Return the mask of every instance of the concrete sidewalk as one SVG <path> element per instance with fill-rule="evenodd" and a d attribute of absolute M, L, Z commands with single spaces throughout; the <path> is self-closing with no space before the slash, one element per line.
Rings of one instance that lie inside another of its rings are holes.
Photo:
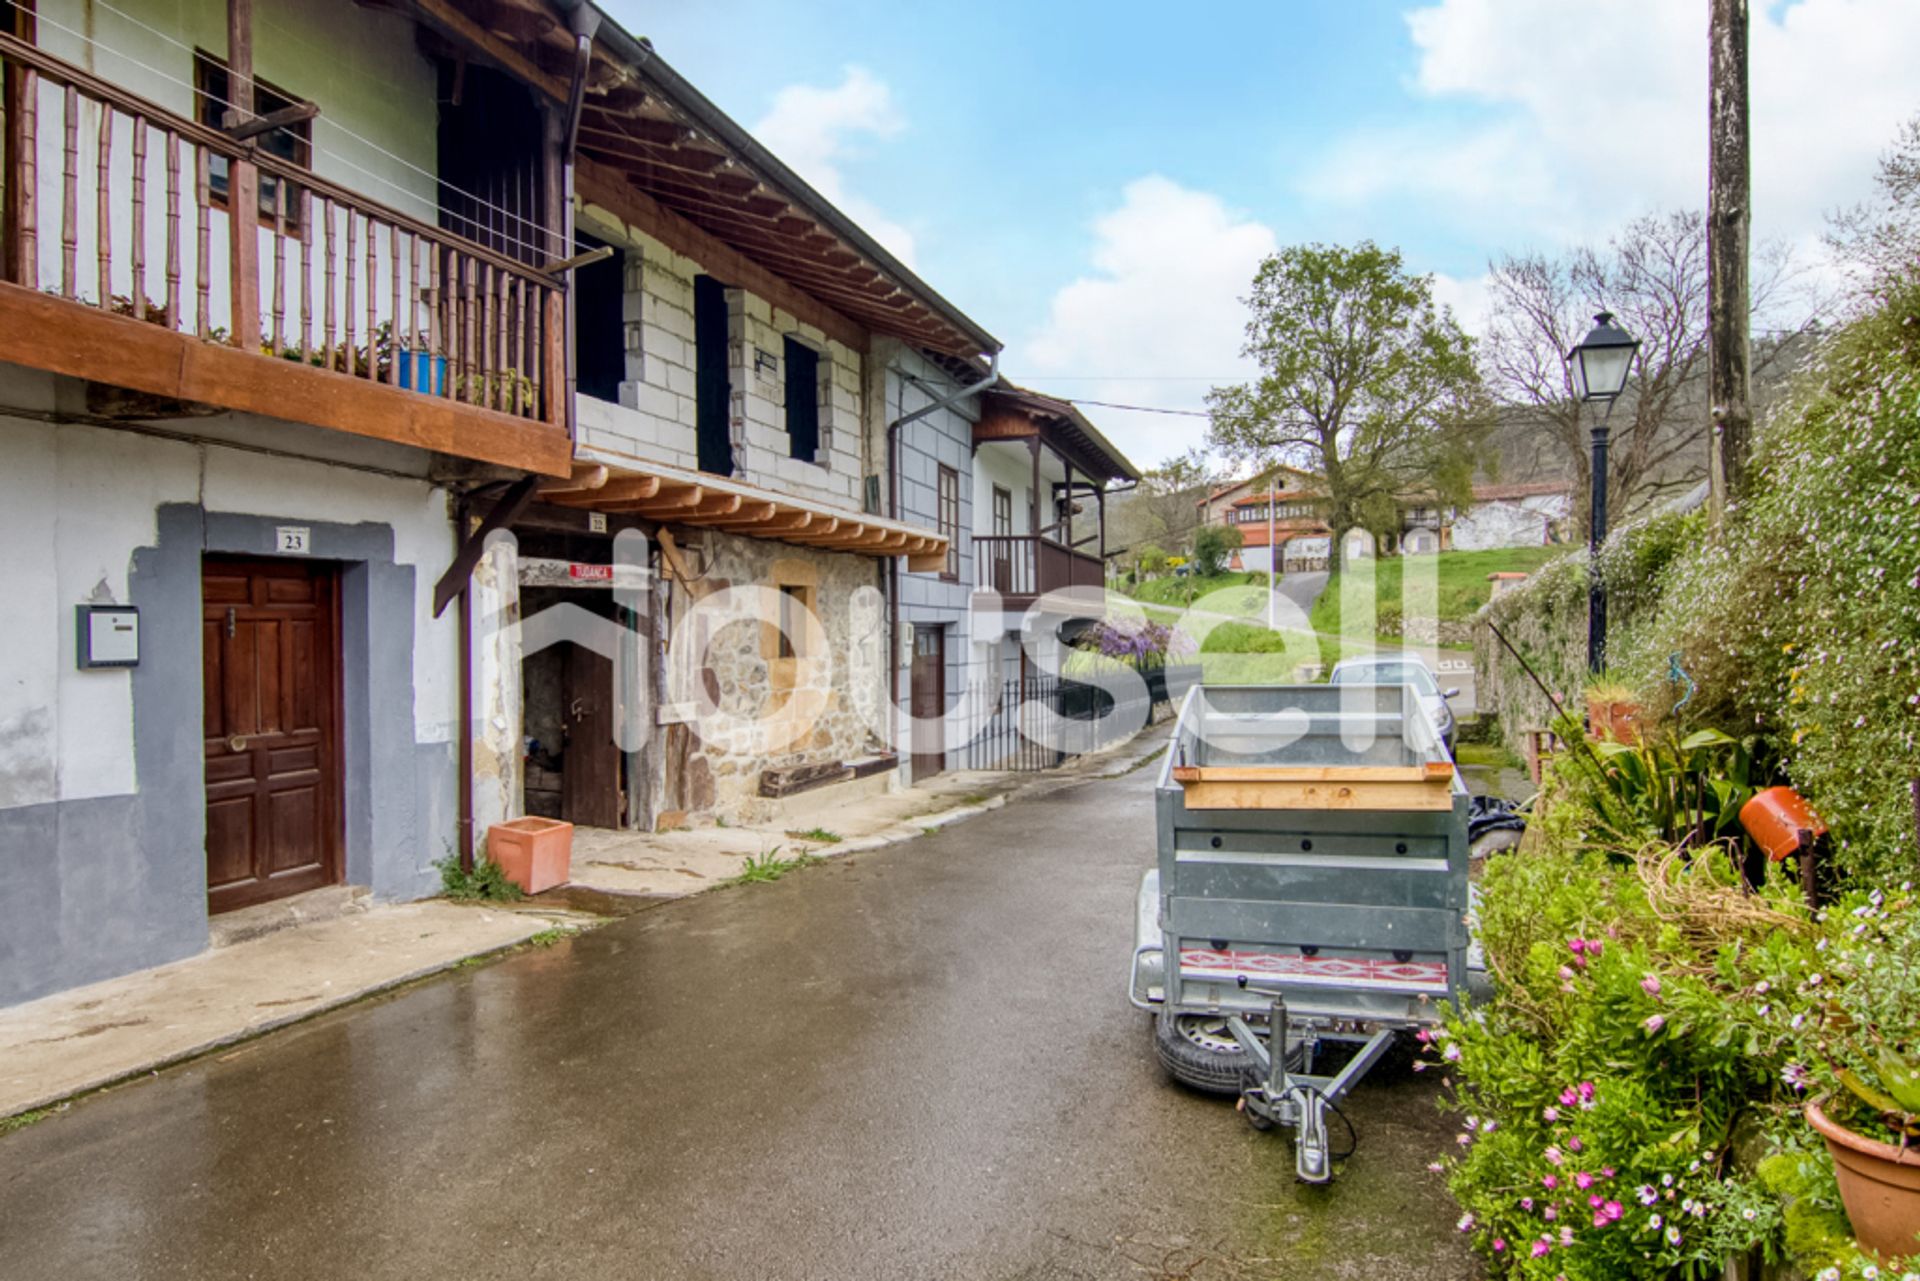
<path fill-rule="evenodd" d="M 1170 732 L 1170 722 L 1146 729 L 1128 741 L 1046 772 L 958 771 L 938 775 L 906 790 L 791 807 L 778 824 L 696 828 L 656 834 L 589 829 L 576 830 L 571 888 L 660 899 L 680 898 L 739 877 L 751 859 L 840 856 L 892 845 L 996 809 L 1012 799 L 1130 770 L 1159 754 Z"/>
<path fill-rule="evenodd" d="M 964 772 L 942 775 L 912 789 L 792 811 L 786 827 L 833 832 L 840 841 L 791 834 L 786 828 L 706 828 L 648 835 L 586 830 L 578 832 L 570 886 L 517 904 L 463 904 L 440 900 L 368 906 L 346 893 L 331 896 L 349 905 L 322 919 L 303 919 L 302 897 L 220 919 L 215 945 L 197 956 L 0 1010 L 0 1119 L 23 1114 L 177 1063 L 481 957 L 605 922 L 609 916 L 714 887 L 740 874 L 751 856 L 841 855 L 909 840 L 1002 806 L 1008 799 L 1128 772 L 1158 754 L 1170 728 L 1162 724 L 1123 744 L 1043 774 Z"/>
<path fill-rule="evenodd" d="M 466 904 L 429 900 L 382 906 L 297 925 L 182 960 L 0 1010 L 0 1118 L 27 1112 L 241 1040 L 553 931 L 578 929 L 600 918 L 543 907 Z"/>

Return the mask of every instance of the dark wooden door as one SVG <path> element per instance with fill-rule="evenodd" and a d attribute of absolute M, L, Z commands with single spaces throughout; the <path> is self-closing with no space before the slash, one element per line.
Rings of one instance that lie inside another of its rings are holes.
<path fill-rule="evenodd" d="M 914 721 L 911 760 L 911 774 L 914 781 L 939 773 L 944 769 L 943 720 L 945 709 L 945 637 L 943 629 L 933 626 L 915 625 L 910 682 L 910 711 Z"/>
<path fill-rule="evenodd" d="M 567 736 L 563 758 L 562 817 L 578 825 L 615 829 L 621 825 L 620 783 L 622 752 L 616 739 L 616 708 L 613 692 L 613 666 L 609 660 L 580 645 L 566 645 L 562 687 L 566 701 L 565 724 Z"/>
<path fill-rule="evenodd" d="M 340 683 L 336 576 L 330 567 L 293 561 L 208 558 L 203 565 L 203 672 L 208 910 L 220 912 L 338 882 L 341 877 L 342 819 L 338 734 Z"/>
<path fill-rule="evenodd" d="M 700 471 L 731 477 L 735 464 L 732 448 L 729 325 L 726 287 L 713 277 L 701 275 L 694 279 L 696 430 L 697 461 Z"/>

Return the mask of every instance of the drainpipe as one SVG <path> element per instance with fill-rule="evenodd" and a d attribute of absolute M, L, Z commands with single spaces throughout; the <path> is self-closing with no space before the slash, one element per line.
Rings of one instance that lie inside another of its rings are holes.
<path fill-rule="evenodd" d="M 889 423 L 886 430 L 886 462 L 889 484 L 888 516 L 892 519 L 899 520 L 899 500 L 898 442 L 900 430 L 907 425 L 953 405 L 984 390 L 997 381 L 1001 348 L 995 347 L 989 352 L 989 367 L 983 377 L 916 411 L 900 416 Z M 889 558 L 888 581 L 889 621 L 888 633 L 889 653 L 888 673 L 890 685 L 889 694 L 893 741 L 897 749 L 901 716 L 898 694 L 898 641 L 901 629 L 900 588 L 900 557 Z M 884 407 L 884 377 L 881 387 Z M 907 744 L 910 758 L 912 744 Z"/>
<path fill-rule="evenodd" d="M 463 589 L 459 595 L 459 650 L 458 803 L 456 850 L 461 870 L 471 873 L 474 865 L 474 821 L 472 693 L 472 622 L 469 590 Z M 463 493 L 456 505 L 457 542 L 465 538 L 470 522 L 469 499 Z"/>
<path fill-rule="evenodd" d="M 591 62 L 592 44 L 603 18 L 599 11 L 583 0 L 557 0 L 576 42 L 565 114 L 561 122 L 560 155 L 559 233 L 563 241 L 558 257 L 564 261 L 574 255 L 576 151 L 587 77 Z M 566 272 L 564 353 L 565 359 L 564 417 L 570 441 L 578 441 L 576 392 L 577 376 L 577 324 L 572 270 Z"/>

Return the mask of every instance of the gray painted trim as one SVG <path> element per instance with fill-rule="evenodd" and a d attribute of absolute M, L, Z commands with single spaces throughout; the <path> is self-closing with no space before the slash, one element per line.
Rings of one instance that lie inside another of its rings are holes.
<path fill-rule="evenodd" d="M 0 809 L 0 1006 L 190 956 L 207 945 L 202 707 L 201 565 L 206 552 L 272 556 L 278 527 L 293 518 L 205 512 L 196 504 L 165 504 L 156 511 L 156 544 L 132 551 L 128 595 L 142 616 L 142 663 L 130 675 L 136 794 Z M 297 522 L 311 530 L 312 559 L 341 563 L 343 704 L 342 785 L 345 798 L 346 879 L 389 897 L 415 897 L 432 890 L 436 836 L 450 844 L 457 783 L 453 744 L 414 741 L 415 567 L 394 564 L 394 531 L 384 523 L 336 524 L 301 516 Z"/>

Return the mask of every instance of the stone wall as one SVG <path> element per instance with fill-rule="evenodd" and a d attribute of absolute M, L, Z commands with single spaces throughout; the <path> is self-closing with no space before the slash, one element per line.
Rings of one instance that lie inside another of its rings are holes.
<path fill-rule="evenodd" d="M 669 700 L 687 712 L 684 762 L 671 761 L 668 794 L 690 818 L 753 822 L 771 817 L 773 805 L 759 795 L 761 774 L 768 769 L 854 760 L 885 751 L 878 731 L 884 729 L 884 612 L 875 559 L 708 532 L 684 536 L 705 551 L 693 557 L 707 598 L 698 608 L 684 586 L 676 585 L 672 598 L 675 627 L 669 663 Z M 782 586 L 802 592 L 813 620 L 792 630 L 793 655 L 784 657 L 774 622 Z"/>

